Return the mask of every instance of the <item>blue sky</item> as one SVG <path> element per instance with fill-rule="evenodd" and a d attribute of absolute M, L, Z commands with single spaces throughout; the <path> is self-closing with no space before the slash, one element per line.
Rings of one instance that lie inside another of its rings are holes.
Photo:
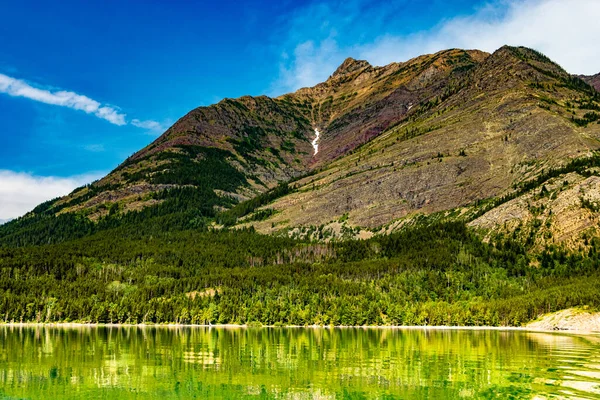
<path fill-rule="evenodd" d="M 151 142 L 181 116 L 193 108 L 217 102 L 224 97 L 267 94 L 277 95 L 323 81 L 347 57 L 363 58 L 376 65 L 405 60 L 418 55 L 452 47 L 475 48 L 492 51 L 504 44 L 527 45 L 543 51 L 575 74 L 600 72 L 600 48 L 595 42 L 599 35 L 600 6 L 598 0 L 455 0 L 369 2 L 365 0 L 331 1 L 248 1 L 244 2 L 172 1 L 18 1 L 0 0 L 0 140 L 0 220 L 17 217 L 41 201 L 63 194 L 110 171 L 131 154 Z"/>

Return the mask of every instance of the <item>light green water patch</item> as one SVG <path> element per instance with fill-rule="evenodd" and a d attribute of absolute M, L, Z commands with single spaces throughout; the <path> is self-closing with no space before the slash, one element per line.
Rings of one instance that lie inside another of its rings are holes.
<path fill-rule="evenodd" d="M 6 327 L 0 327 L 0 398 L 17 399 L 121 399 L 237 398 L 294 399 L 430 398 L 435 399 L 487 398 L 541 399 L 546 398 L 600 398 L 600 337 L 498 330 L 434 330 L 291 328 L 238 328 L 88 327 L 76 328 L 54 327 Z"/>

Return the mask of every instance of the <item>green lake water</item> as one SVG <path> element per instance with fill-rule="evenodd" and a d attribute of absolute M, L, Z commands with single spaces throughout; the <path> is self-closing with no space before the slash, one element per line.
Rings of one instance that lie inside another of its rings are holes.
<path fill-rule="evenodd" d="M 0 398 L 17 399 L 135 399 L 240 398 L 323 399 L 400 398 L 406 399 L 517 398 L 531 399 L 560 398 L 600 399 L 600 336 L 489 330 L 456 330 L 320 328 L 243 328 L 91 327 L 77 328 L 0 326 Z"/>

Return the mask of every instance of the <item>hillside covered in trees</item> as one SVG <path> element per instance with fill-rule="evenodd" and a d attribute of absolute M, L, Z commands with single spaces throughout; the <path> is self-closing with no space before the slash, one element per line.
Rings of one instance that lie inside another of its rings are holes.
<path fill-rule="evenodd" d="M 75 190 L 71 195 L 43 203 L 26 215 L 0 226 L 0 322 L 55 322 L 307 325 L 521 325 L 546 313 L 577 306 L 598 308 L 600 299 L 600 94 L 580 78 L 574 77 L 540 53 L 526 48 L 504 47 L 492 54 L 454 49 L 376 68 L 365 61 L 347 59 L 325 83 L 274 99 L 265 96 L 230 99 L 191 111 L 149 146 L 130 157 L 105 178 Z M 315 128 L 321 132 L 318 154 L 311 145 Z"/>
<path fill-rule="evenodd" d="M 83 236 L 58 243 L 19 246 L 5 245 L 0 249 L 0 317 L 5 322 L 43 322 L 156 323 L 304 325 L 519 325 L 534 319 L 540 314 L 575 306 L 600 306 L 599 288 L 600 241 L 592 239 L 587 253 L 569 253 L 553 247 L 533 256 L 523 244 L 510 238 L 498 238 L 493 245 L 485 242 L 462 222 L 421 222 L 399 232 L 370 239 L 323 242 L 302 240 L 258 234 L 252 230 L 219 230 L 181 225 L 182 218 L 152 217 L 142 222 L 132 222 L 86 235 L 82 231 L 73 236 Z M 51 232 L 72 232 L 89 227 L 65 220 L 52 228 Z"/>

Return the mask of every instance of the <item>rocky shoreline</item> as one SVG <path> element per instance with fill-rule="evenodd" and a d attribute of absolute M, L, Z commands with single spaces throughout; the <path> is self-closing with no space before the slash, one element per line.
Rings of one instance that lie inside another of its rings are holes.
<path fill-rule="evenodd" d="M 527 328 L 554 331 L 566 331 L 589 332 L 600 332 L 600 312 L 592 312 L 585 309 L 571 308 L 552 313 L 546 314 L 542 316 L 535 321 L 527 325 Z"/>

